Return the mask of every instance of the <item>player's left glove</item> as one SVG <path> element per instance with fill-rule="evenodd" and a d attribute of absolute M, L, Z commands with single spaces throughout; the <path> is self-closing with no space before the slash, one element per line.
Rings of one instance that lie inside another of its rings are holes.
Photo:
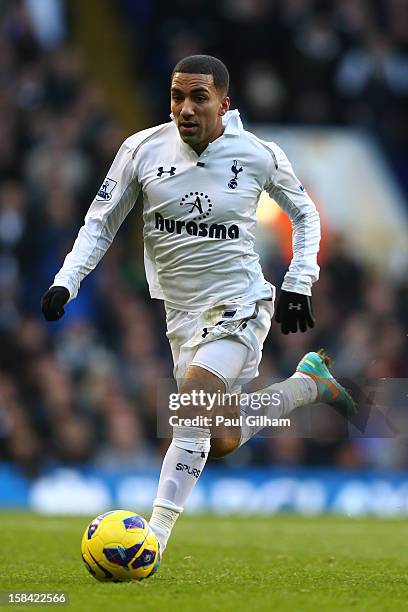
<path fill-rule="evenodd" d="M 281 290 L 277 303 L 275 319 L 281 326 L 281 330 L 283 334 L 294 333 L 298 331 L 305 332 L 308 327 L 313 328 L 315 321 L 313 316 L 312 305 L 310 296 Z"/>

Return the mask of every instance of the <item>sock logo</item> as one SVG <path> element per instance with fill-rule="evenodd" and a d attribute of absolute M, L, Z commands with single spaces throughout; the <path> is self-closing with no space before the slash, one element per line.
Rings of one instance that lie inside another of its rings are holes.
<path fill-rule="evenodd" d="M 201 470 L 192 467 L 186 464 L 180 462 L 176 464 L 176 470 L 179 471 L 187 471 L 188 474 L 194 476 L 197 480 L 201 474 Z"/>

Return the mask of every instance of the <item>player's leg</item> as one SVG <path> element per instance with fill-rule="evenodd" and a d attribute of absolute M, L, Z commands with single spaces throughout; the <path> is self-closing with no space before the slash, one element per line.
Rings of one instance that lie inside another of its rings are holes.
<path fill-rule="evenodd" d="M 255 423 L 250 419 L 245 418 L 248 412 L 247 406 L 251 406 L 251 395 L 262 396 L 268 396 L 276 399 L 265 407 L 262 413 L 272 419 L 277 418 L 285 418 L 296 408 L 320 401 L 338 408 L 348 417 L 355 415 L 357 411 L 356 404 L 345 388 L 334 378 L 329 369 L 330 360 L 323 350 L 307 353 L 298 364 L 295 372 L 289 379 L 272 385 L 253 394 L 248 394 L 248 401 L 241 408 L 242 420 L 241 436 L 238 446 L 243 445 L 264 427 Z"/>
<path fill-rule="evenodd" d="M 220 414 L 224 417 L 236 418 L 243 410 L 239 402 L 233 404 L 222 401 L 226 391 L 230 391 L 248 359 L 248 347 L 234 339 L 223 338 L 200 346 L 191 364 L 188 368 L 184 379 L 180 382 L 179 391 L 185 396 L 193 397 L 193 393 L 203 391 L 205 396 L 201 403 L 192 403 L 179 408 L 177 416 L 180 424 L 174 428 L 172 441 L 163 462 L 156 499 L 154 501 L 150 524 L 159 540 L 162 553 L 165 548 L 173 527 L 205 466 L 211 447 L 211 454 L 217 458 L 230 453 L 255 434 L 259 430 L 238 427 L 226 428 L 221 426 L 209 428 L 187 426 L 183 425 L 183 419 L 207 414 L 213 421 L 216 414 Z M 303 378 L 295 377 L 269 387 L 261 392 L 272 397 L 279 391 L 280 405 L 270 403 L 267 414 L 271 419 L 289 414 L 295 407 L 310 403 L 317 398 L 317 387 L 315 381 L 302 373 Z M 208 401 L 209 397 L 213 398 L 213 402 Z"/>
<path fill-rule="evenodd" d="M 340 408 L 347 417 L 355 414 L 356 408 L 352 399 L 345 389 L 335 380 L 329 370 L 329 360 L 324 353 L 311 352 L 304 356 L 291 377 L 260 390 L 239 400 L 238 405 L 230 404 L 227 400 L 220 406 L 215 407 L 218 414 L 235 419 L 240 416 L 241 431 L 238 427 L 227 428 L 213 427 L 211 434 L 211 456 L 220 457 L 228 454 L 249 440 L 264 427 L 258 424 L 261 420 L 248 418 L 249 415 L 265 416 L 272 420 L 287 417 L 294 409 L 320 401 Z M 269 330 L 271 310 L 270 304 L 261 304 L 256 317 L 251 318 L 240 335 L 224 338 L 201 345 L 194 356 L 193 363 L 215 374 L 224 381 L 227 392 L 232 391 L 243 382 L 248 382 L 256 376 L 262 354 L 263 344 Z M 251 408 L 254 398 L 271 399 L 255 412 Z"/>
<path fill-rule="evenodd" d="M 205 427 L 178 427 L 173 429 L 173 438 L 164 458 L 156 497 L 150 523 L 161 543 L 162 553 L 172 529 L 204 467 L 210 450 L 210 429 Z M 226 392 L 228 378 L 237 379 L 248 357 L 248 348 L 240 342 L 227 343 L 228 349 L 225 358 L 222 348 L 225 341 L 222 337 L 209 343 L 218 347 L 216 351 L 218 355 L 214 368 L 209 364 L 194 363 L 203 344 L 190 345 L 189 341 L 197 332 L 201 313 L 187 313 L 166 307 L 167 323 L 167 334 L 172 352 L 174 364 L 174 376 L 178 383 L 179 393 L 189 393 L 200 390 L 213 394 Z M 218 451 L 220 455 L 235 449 L 240 439 L 239 431 L 231 441 L 223 440 L 223 448 Z M 190 408 L 184 407 L 184 416 L 192 416 Z M 201 414 L 206 411 L 201 408 Z M 225 447 L 228 441 L 229 447 Z"/>
<path fill-rule="evenodd" d="M 184 460 L 193 456 L 195 464 L 202 454 L 207 458 L 210 446 L 209 435 L 209 430 L 197 431 L 197 437 L 192 443 L 192 436 L 179 436 L 177 442 L 173 436 L 163 460 L 156 497 L 154 501 L 150 524 L 159 540 L 162 554 L 166 546 L 168 538 L 179 515 L 183 510 L 183 505 L 180 501 L 179 491 L 184 487 L 178 484 L 187 476 L 199 473 L 189 470 L 191 474 L 184 474 L 183 465 L 190 465 Z M 177 310 L 166 305 L 166 314 L 167 334 L 172 354 L 174 367 L 173 372 L 175 380 L 179 382 L 184 375 L 195 351 L 186 352 L 182 348 L 194 332 L 198 315 Z M 195 485 L 193 479 L 191 488 Z M 194 466 L 195 471 L 200 469 Z M 180 383 L 177 388 L 180 390 Z M 181 468 L 177 469 L 180 463 Z"/>
<path fill-rule="evenodd" d="M 161 553 L 165 549 L 169 537 L 176 521 L 183 509 L 186 501 L 190 495 L 206 463 L 210 449 L 210 428 L 185 426 L 181 424 L 173 428 L 173 439 L 168 449 L 162 465 L 157 494 L 153 504 L 153 510 L 150 525 L 160 541 Z M 202 390 L 205 394 L 209 394 L 213 397 L 225 391 L 225 383 L 213 373 L 198 366 L 191 365 L 188 369 L 179 389 L 180 394 L 191 395 Z M 184 418 L 191 417 L 195 414 L 205 414 L 207 406 L 203 404 L 202 406 L 186 405 L 180 408 L 177 415 L 180 424 Z M 238 436 L 235 446 L 240 441 Z"/>
<path fill-rule="evenodd" d="M 236 425 L 229 426 L 225 424 L 228 420 L 232 422 L 236 421 L 240 414 L 239 396 L 234 389 L 235 382 L 240 376 L 248 359 L 250 349 L 236 338 L 228 337 L 203 344 L 198 348 L 189 371 L 194 372 L 211 372 L 215 375 L 217 380 L 222 381 L 223 385 L 222 392 L 217 397 L 208 413 L 212 420 L 210 457 L 220 458 L 234 451 L 239 444 L 241 437 L 240 427 Z M 218 416 L 222 417 L 225 422 L 219 425 L 215 424 Z"/>
<path fill-rule="evenodd" d="M 249 382 L 256 373 L 261 355 L 263 337 L 266 333 L 261 320 L 246 333 L 245 344 L 239 338 L 225 338 L 205 344 L 199 347 L 193 360 L 193 364 L 214 373 L 224 384 L 227 394 L 221 397 L 221 403 L 216 403 L 211 413 L 213 425 L 211 432 L 211 456 L 219 458 L 229 454 L 256 434 L 262 428 L 251 425 L 252 420 L 247 418 L 251 412 L 252 398 L 258 398 L 261 393 L 264 400 L 271 399 L 262 406 L 264 412 L 252 411 L 252 415 L 262 415 L 273 419 L 285 417 L 298 407 L 310 404 L 317 400 L 317 386 L 315 381 L 303 373 L 296 372 L 292 377 L 249 395 L 245 402 L 234 392 L 242 382 Z M 242 426 L 234 425 L 228 428 L 224 423 L 230 419 L 234 422 L 238 420 Z M 218 415 L 222 417 L 221 424 L 215 423 Z M 247 346 L 252 343 L 252 350 Z M 254 329 L 261 332 L 255 334 Z"/>
<path fill-rule="evenodd" d="M 226 391 L 231 394 L 240 389 L 241 385 L 249 382 L 258 375 L 258 369 L 262 356 L 263 345 L 270 329 L 273 310 L 272 302 L 262 301 L 254 305 L 252 316 L 246 319 L 243 325 L 238 321 L 234 332 L 214 341 L 204 343 L 199 346 L 192 360 L 192 364 L 214 373 L 224 383 Z M 262 390 L 264 396 L 270 396 L 271 400 L 266 409 L 266 416 L 272 419 L 288 415 L 295 408 L 312 403 L 317 400 L 317 387 L 315 381 L 302 373 L 298 373 L 289 379 Z M 223 404 L 215 407 L 214 414 L 235 419 L 241 416 L 242 429 L 236 426 L 228 429 L 220 426 L 214 426 L 211 433 L 211 456 L 221 457 L 230 453 L 260 430 L 247 426 L 247 418 L 248 404 L 230 404 L 227 397 Z M 279 402 L 274 401 L 279 394 Z"/>
<path fill-rule="evenodd" d="M 240 404 L 228 407 L 234 417 L 239 412 L 242 416 L 243 427 L 226 432 L 216 432 L 210 442 L 210 428 L 177 427 L 163 463 L 158 490 L 150 523 L 158 537 L 163 552 L 172 529 L 204 467 L 211 447 L 212 454 L 219 457 L 229 453 L 258 433 L 261 427 L 251 426 L 245 418 L 248 404 L 244 407 Z M 190 363 L 179 391 L 188 394 L 201 390 L 213 396 L 231 390 L 240 375 L 254 377 L 259 364 L 263 343 L 270 325 L 269 313 L 264 310 L 261 317 L 251 320 L 245 338 L 222 338 L 204 344 L 183 359 L 177 354 L 178 362 Z M 351 413 L 355 407 L 347 392 L 333 378 L 327 368 L 323 357 L 316 353 L 310 353 L 302 359 L 294 375 L 289 379 L 257 392 L 270 395 L 271 400 L 265 411 L 270 418 L 286 417 L 294 408 L 314 402 L 318 399 L 338 405 Z M 186 407 L 185 414 L 191 414 L 190 407 Z M 216 409 L 225 411 L 225 407 L 218 405 Z M 271 401 L 279 394 L 279 402 Z M 180 367 L 175 366 L 176 377 Z M 201 413 L 206 409 L 202 405 Z"/>

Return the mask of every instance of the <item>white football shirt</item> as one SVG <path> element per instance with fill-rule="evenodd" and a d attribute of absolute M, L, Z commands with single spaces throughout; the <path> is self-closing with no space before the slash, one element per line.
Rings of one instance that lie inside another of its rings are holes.
<path fill-rule="evenodd" d="M 53 284 L 68 287 L 71 300 L 77 295 L 82 279 L 93 270 L 107 250 L 124 219 L 133 207 L 140 192 L 143 196 L 145 266 L 151 297 L 165 300 L 171 307 L 186 311 L 202 311 L 217 304 L 247 304 L 272 297 L 273 288 L 265 279 L 254 247 L 257 204 L 262 191 L 266 190 L 292 220 L 293 258 L 281 288 L 310 296 L 312 283 L 317 280 L 319 271 L 316 259 L 320 240 L 320 222 L 316 207 L 295 175 L 286 156 L 276 144 L 264 142 L 243 128 L 238 111 L 233 109 L 223 117 L 224 132 L 199 155 L 187 144 L 182 142 L 174 121 L 135 133 L 122 144 L 105 179 L 90 208 L 76 240 Z"/>

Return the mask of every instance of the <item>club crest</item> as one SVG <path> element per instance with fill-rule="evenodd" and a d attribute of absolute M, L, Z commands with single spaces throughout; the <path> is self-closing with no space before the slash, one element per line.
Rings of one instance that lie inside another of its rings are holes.
<path fill-rule="evenodd" d="M 234 160 L 231 168 L 231 172 L 232 172 L 234 176 L 229 180 L 228 184 L 229 188 L 234 189 L 237 187 L 238 183 L 239 173 L 243 172 L 243 167 L 238 168 L 238 160 Z"/>

